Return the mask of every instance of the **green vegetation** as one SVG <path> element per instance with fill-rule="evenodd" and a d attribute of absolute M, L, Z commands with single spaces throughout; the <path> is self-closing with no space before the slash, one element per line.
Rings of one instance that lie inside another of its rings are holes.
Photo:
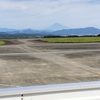
<path fill-rule="evenodd" d="M 71 38 L 68 37 L 66 38 L 43 38 L 42 41 L 52 43 L 90 43 L 95 42 L 93 43 L 97 42 L 100 42 L 100 37 L 69 37 Z"/>
<path fill-rule="evenodd" d="M 5 41 L 1 40 L 0 41 L 0 45 L 5 45 L 7 43 Z"/>

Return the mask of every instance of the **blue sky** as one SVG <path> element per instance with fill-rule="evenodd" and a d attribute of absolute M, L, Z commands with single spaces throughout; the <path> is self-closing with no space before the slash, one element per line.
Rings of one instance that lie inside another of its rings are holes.
<path fill-rule="evenodd" d="M 68 27 L 73 28 L 93 26 L 94 27 L 100 28 L 100 0 L 0 0 L 0 28 L 6 27 L 7 28 L 12 28 L 21 29 L 25 28 L 40 29 L 47 27 L 53 24 L 54 23 L 59 23 Z"/>

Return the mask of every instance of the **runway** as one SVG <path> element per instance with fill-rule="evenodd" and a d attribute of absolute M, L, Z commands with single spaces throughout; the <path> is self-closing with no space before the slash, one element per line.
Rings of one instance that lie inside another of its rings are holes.
<path fill-rule="evenodd" d="M 33 39 L 11 39 L 7 40 L 10 44 L 0 46 L 0 88 L 12 88 L 17 87 L 34 86 L 39 85 L 58 84 L 62 84 L 80 82 L 99 81 L 100 81 L 100 43 L 50 43 L 38 42 Z"/>

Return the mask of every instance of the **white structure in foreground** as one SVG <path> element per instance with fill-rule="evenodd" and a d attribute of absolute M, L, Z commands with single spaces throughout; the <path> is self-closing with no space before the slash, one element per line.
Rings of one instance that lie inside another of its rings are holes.
<path fill-rule="evenodd" d="M 36 86 L 30 87 L 32 86 L 26 87 L 14 88 L 0 89 L 0 100 L 100 100 L 100 81 L 95 81 L 97 82 L 89 82 L 75 83 L 65 84 L 49 85 L 40 86 Z"/>

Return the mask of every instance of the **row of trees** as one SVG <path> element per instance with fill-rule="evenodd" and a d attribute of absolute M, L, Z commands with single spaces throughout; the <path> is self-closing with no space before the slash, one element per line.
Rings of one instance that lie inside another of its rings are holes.
<path fill-rule="evenodd" d="M 64 36 L 56 35 L 46 35 L 32 34 L 0 34 L 0 38 L 3 39 L 3 38 L 7 39 L 12 38 L 12 39 L 23 38 L 37 38 L 41 37 L 48 38 L 60 38 L 73 37 L 100 37 L 100 34 L 96 35 L 85 35 L 81 36 L 75 35 Z"/>
<path fill-rule="evenodd" d="M 100 37 L 100 34 L 96 35 L 81 35 L 83 36 L 73 35 L 65 36 L 53 35 L 55 36 L 52 35 L 48 36 L 44 36 L 44 38 L 62 38 L 66 37 L 64 38 L 69 37 Z"/>

